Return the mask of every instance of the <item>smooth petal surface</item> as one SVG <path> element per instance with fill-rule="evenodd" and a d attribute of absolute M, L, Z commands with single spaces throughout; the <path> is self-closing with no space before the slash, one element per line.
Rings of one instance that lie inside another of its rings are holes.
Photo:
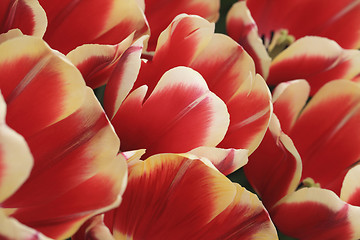
<path fill-rule="evenodd" d="M 8 107 L 7 120 L 9 126 L 19 132 L 26 138 L 47 127 L 58 121 L 62 120 L 76 110 L 84 99 L 84 90 L 83 81 L 79 72 L 61 55 L 51 50 L 41 39 L 28 36 L 14 38 L 4 42 L 0 46 L 0 70 L 2 77 L 0 81 L 0 88 Z M 82 79 L 77 81 L 72 79 Z"/>
<path fill-rule="evenodd" d="M 126 151 L 146 148 L 146 156 L 157 153 L 168 152 L 183 153 L 200 146 L 216 146 L 224 136 L 229 124 L 229 116 L 225 104 L 215 95 L 208 88 L 205 81 L 200 74 L 190 68 L 182 67 L 177 67 L 165 73 L 149 97 L 144 101 L 146 90 L 145 86 L 134 91 L 127 97 L 119 109 L 112 121 L 116 132 L 120 139 L 124 139 L 122 143 L 121 150 Z"/>
<path fill-rule="evenodd" d="M 105 225 L 103 221 L 104 215 L 98 215 L 93 217 L 83 224 L 76 234 L 71 237 L 72 240 L 86 240 L 84 239 L 91 240 L 114 240 L 114 238 L 111 233 L 110 229 L 106 226 Z"/>
<path fill-rule="evenodd" d="M 35 240 L 50 240 L 50 238 L 48 238 L 39 232 L 24 225 L 20 223 L 15 219 L 11 218 L 8 218 L 2 210 L 0 207 L 0 238 L 3 240 L 30 240 L 28 239 Z"/>
<path fill-rule="evenodd" d="M 216 22 L 219 16 L 220 2 L 219 0 L 159 0 L 145 0 L 145 14 L 149 23 L 151 31 L 151 36 L 149 41 L 148 50 L 151 51 L 155 50 L 157 40 L 160 34 L 171 22 L 176 16 L 182 13 L 197 15 L 202 17 L 206 19 L 211 22 Z"/>
<path fill-rule="evenodd" d="M 268 76 L 271 60 L 263 43 L 261 39 L 258 34 L 257 26 L 254 20 L 251 16 L 250 12 L 246 5 L 246 1 L 239 1 L 233 5 L 227 14 L 226 23 L 226 27 L 228 35 L 242 46 L 255 62 L 256 72 L 263 76 L 265 80 Z"/>
<path fill-rule="evenodd" d="M 125 193 L 123 202 L 120 207 L 113 211 L 105 214 L 105 222 L 113 231 L 115 239 L 171 239 L 256 239 L 256 236 L 263 236 L 263 239 L 277 239 L 275 229 L 270 221 L 267 213 L 256 196 L 248 192 L 236 184 L 231 183 L 226 177 L 218 172 L 211 164 L 203 162 L 197 159 L 189 159 L 185 155 L 161 154 L 151 157 L 130 167 L 129 174 L 129 183 Z M 230 217 L 234 215 L 238 217 Z"/>
<path fill-rule="evenodd" d="M 358 207 L 352 206 L 342 201 L 332 192 L 328 190 L 317 188 L 303 188 L 283 199 L 271 212 L 272 219 L 276 225 L 283 233 L 301 240 L 330 239 L 354 240 L 359 239 L 360 235 L 360 208 Z"/>
<path fill-rule="evenodd" d="M 265 206 L 269 209 L 283 197 L 295 191 L 300 181 L 302 168 L 300 156 L 295 147 L 292 141 L 281 129 L 280 123 L 275 114 L 273 114 L 270 122 L 269 129 L 266 133 L 262 142 L 258 148 L 249 158 L 249 163 L 243 167 L 247 178 L 258 194 L 264 203 Z"/>
<path fill-rule="evenodd" d="M 302 158 L 303 166 L 302 180 L 310 176 L 316 183 L 320 183 L 321 187 L 332 190 L 339 195 L 341 186 L 346 173 L 351 166 L 359 160 L 360 126 L 360 86 L 355 83 L 343 80 L 328 82 L 310 101 L 302 112 L 289 134 L 293 141 Z"/>
<path fill-rule="evenodd" d="M 43 39 L 53 48 L 65 54 L 81 45 L 93 43 L 98 44 L 108 44 L 112 45 L 117 44 L 134 32 L 136 38 L 147 32 L 148 29 L 146 20 L 143 13 L 136 0 L 92 0 L 82 1 L 78 0 L 74 1 L 70 0 L 55 0 L 51 1 L 43 0 L 39 0 L 40 3 L 46 12 L 48 19 L 48 27 Z"/>
<path fill-rule="evenodd" d="M 187 153 L 193 154 L 199 158 L 204 158 L 210 161 L 219 171 L 225 175 L 227 175 L 231 173 L 244 166 L 248 161 L 248 150 L 244 149 L 224 149 L 212 147 L 201 146 L 192 150 Z"/>
<path fill-rule="evenodd" d="M 197 71 L 204 77 L 210 90 L 223 100 L 227 105 L 230 116 L 230 128 L 224 140 L 218 147 L 225 148 L 250 149 L 250 154 L 258 145 L 266 131 L 272 110 L 270 93 L 266 84 L 260 76 L 255 76 L 255 71 L 254 64 L 250 56 L 234 41 L 225 35 L 213 33 L 213 25 L 205 20 L 196 16 L 180 15 L 173 21 L 167 29 L 160 35 L 156 51 L 152 59 L 142 65 L 135 87 L 146 84 L 149 88 L 148 94 L 152 91 L 161 75 L 167 70 L 177 66 L 187 66 Z"/>
<path fill-rule="evenodd" d="M 104 93 L 104 108 L 106 112 L 110 119 L 112 119 L 126 97 L 129 93 L 133 87 L 139 73 L 141 62 L 140 56 L 141 56 L 143 48 L 143 43 L 144 39 L 140 38 L 125 51 L 117 63 L 110 78 Z"/>
<path fill-rule="evenodd" d="M 127 171 L 125 159 L 120 155 L 116 158 L 119 148 L 119 140 L 91 89 L 86 87 L 79 71 L 61 54 L 50 49 L 41 39 L 24 35 L 4 42 L 0 46 L 0 73 L 2 77 L 0 81 L 0 87 L 8 107 L 6 120 L 9 126 L 24 136 L 34 157 L 34 164 L 30 176 L 20 188 L 9 198 L 1 204 L 8 215 L 52 238 L 66 238 L 72 235 L 82 223 L 92 216 L 100 213 L 116 206 L 120 203 L 121 195 L 126 183 Z"/>
<path fill-rule="evenodd" d="M 273 104 L 274 112 L 278 118 L 281 124 L 282 131 L 288 133 L 295 123 L 301 111 L 305 105 L 309 97 L 310 87 L 308 83 L 304 80 L 295 80 L 292 81 L 281 83 L 274 89 L 273 94 Z"/>
<path fill-rule="evenodd" d="M 6 105 L 2 96 L 0 92 L 0 207 L 2 202 L 17 190 L 21 185 L 28 177 L 32 168 L 33 164 L 33 158 L 29 148 L 26 142 L 22 136 L 7 126 L 5 121 L 6 109 Z"/>
<path fill-rule="evenodd" d="M 340 195 L 341 199 L 351 204 L 356 206 L 360 206 L 360 183 L 359 179 L 360 173 L 360 165 L 356 165 L 349 170 L 344 179 L 341 190 L 341 194 Z"/>
<path fill-rule="evenodd" d="M 40 37 L 44 35 L 47 25 L 47 17 L 45 12 L 37 0 L 2 0 L 0 3 L 0 33 L 4 33 L 12 29 L 20 29 L 24 34 L 29 35 Z"/>
<path fill-rule="evenodd" d="M 131 45 L 134 36 L 135 35 L 131 34 L 121 42 L 115 45 L 109 45 L 87 44 L 78 47 L 67 54 L 67 58 L 79 69 L 87 85 L 88 86 L 94 89 L 103 85 L 107 83 L 109 78 L 113 71 L 116 64 L 120 58 L 127 48 Z"/>
<path fill-rule="evenodd" d="M 325 38 L 315 37 L 304 37 L 295 42 L 282 52 L 274 59 L 271 65 L 269 76 L 266 82 L 270 85 L 275 85 L 281 82 L 298 79 L 303 79 L 307 80 L 311 87 L 311 95 L 315 94 L 323 85 L 330 81 L 338 79 L 352 79 L 360 73 L 359 64 L 360 66 L 360 52 L 357 50 L 347 50 L 343 49 L 335 42 Z"/>
<path fill-rule="evenodd" d="M 326 37 L 334 40 L 339 43 L 342 47 L 358 49 L 360 46 L 360 31 L 358 26 L 360 21 L 360 1 L 356 0 L 349 0 L 337 1 L 330 5 L 327 0 L 296 0 L 292 1 L 282 0 L 247 0 L 247 4 L 259 28 L 259 33 L 269 39 L 272 32 L 281 29 L 288 29 L 290 34 L 294 36 L 298 39 L 307 35 L 312 35 Z"/>

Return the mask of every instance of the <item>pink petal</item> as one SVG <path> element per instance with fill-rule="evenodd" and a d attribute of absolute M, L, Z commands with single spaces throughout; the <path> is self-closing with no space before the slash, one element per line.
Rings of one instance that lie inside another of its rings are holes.
<path fill-rule="evenodd" d="M 311 87 L 311 95 L 315 94 L 323 85 L 330 81 L 338 79 L 352 79 L 360 73 L 359 65 L 360 63 L 360 52 L 357 50 L 347 50 L 343 49 L 335 42 L 325 38 L 315 37 L 305 37 L 295 42 L 282 52 L 274 59 L 271 65 L 269 76 L 267 80 L 268 84 L 275 85 L 281 82 L 297 79 L 303 79 L 307 80 Z"/>

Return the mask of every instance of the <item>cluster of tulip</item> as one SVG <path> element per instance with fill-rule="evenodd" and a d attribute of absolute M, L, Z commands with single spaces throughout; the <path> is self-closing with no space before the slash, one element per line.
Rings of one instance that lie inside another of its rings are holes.
<path fill-rule="evenodd" d="M 360 240 L 360 0 L 333 1 L 330 5 L 327 0 L 248 0 L 232 1 L 230 9 L 226 13 L 226 33 L 215 33 L 215 25 L 220 15 L 221 0 L 2 0 L 0 7 L 0 239 L 17 240 L 51 239 L 96 240 L 133 239 L 243 239 L 264 240 L 279 239 L 278 231 L 295 239 L 340 240 Z M 255 194 L 225 176 L 238 174 L 241 167 Z"/>

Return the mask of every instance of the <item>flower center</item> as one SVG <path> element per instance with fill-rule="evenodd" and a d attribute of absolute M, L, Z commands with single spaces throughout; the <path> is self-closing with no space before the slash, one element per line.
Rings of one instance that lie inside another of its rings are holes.
<path fill-rule="evenodd" d="M 281 29 L 271 33 L 271 35 L 270 39 L 264 38 L 263 36 L 263 40 L 265 47 L 266 47 L 270 57 L 273 59 L 281 52 L 294 42 L 295 40 L 294 36 L 290 35 L 289 36 L 288 30 L 284 29 Z"/>
<path fill-rule="evenodd" d="M 312 178 L 308 177 L 306 178 L 302 181 L 302 186 L 305 187 L 309 188 L 310 187 L 314 187 L 318 188 L 322 187 L 320 185 L 320 183 L 316 183 Z"/>

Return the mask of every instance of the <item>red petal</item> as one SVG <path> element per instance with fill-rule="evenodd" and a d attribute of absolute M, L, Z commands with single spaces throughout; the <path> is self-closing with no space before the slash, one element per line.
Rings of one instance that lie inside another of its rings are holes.
<path fill-rule="evenodd" d="M 360 126 L 360 86 L 352 82 L 343 80 L 329 82 L 315 94 L 309 103 L 305 108 L 289 134 L 292 139 L 302 158 L 303 166 L 303 174 L 302 179 L 310 177 L 320 184 L 324 188 L 332 189 L 335 193 L 340 194 L 340 188 L 344 177 L 347 171 L 353 164 L 359 160 Z"/>
<path fill-rule="evenodd" d="M 39 232 L 24 225 L 19 222 L 15 219 L 7 217 L 0 207 L 0 238 L 3 240 L 15 240 L 13 239 L 20 240 L 50 240 L 52 239 L 48 238 Z"/>
<path fill-rule="evenodd" d="M 157 39 L 160 34 L 171 22 L 176 16 L 182 13 L 192 14 L 200 16 L 212 22 L 214 22 L 218 19 L 219 15 L 220 1 L 218 0 L 173 0 L 172 1 L 166 0 L 145 0 L 145 14 L 149 23 L 151 31 L 151 37 L 149 41 L 148 50 L 152 51 L 156 48 Z"/>
<path fill-rule="evenodd" d="M 247 4 L 259 28 L 260 35 L 264 35 L 270 39 L 270 32 L 282 29 L 288 29 L 290 34 L 298 38 L 308 35 L 313 35 L 326 37 L 335 40 L 344 48 L 352 48 L 356 49 L 360 47 L 360 33 L 358 30 L 358 24 L 360 20 L 360 2 L 351 0 L 337 1 L 330 5 L 327 0 L 295 0 L 291 1 L 283 0 L 275 0 L 271 1 L 263 0 L 248 0 Z"/>
<path fill-rule="evenodd" d="M 272 218 L 278 228 L 287 235 L 300 239 L 314 240 L 317 239 L 342 239 L 346 240 L 355 239 L 359 239 L 360 235 L 359 226 L 360 209 L 356 207 L 349 205 L 342 201 L 332 192 L 328 190 L 316 188 L 305 188 L 295 192 L 284 199 L 271 211 Z"/>
<path fill-rule="evenodd" d="M 49 23 L 45 34 L 44 39 L 51 47 L 60 51 L 65 54 L 74 49 L 78 46 L 91 43 L 106 44 L 117 44 L 123 40 L 135 30 L 135 39 L 147 32 L 146 21 L 142 11 L 135 0 L 89 0 L 85 1 L 59 0 L 48 1 L 44 0 L 40 0 L 40 3 L 46 11 Z"/>
<path fill-rule="evenodd" d="M 220 235 L 219 239 L 231 238 L 235 234 L 245 237 L 258 234 L 271 237 L 269 239 L 276 239 L 275 230 L 259 200 L 255 196 L 237 185 L 233 185 L 230 181 L 212 167 L 197 159 L 192 160 L 180 155 L 162 154 L 152 157 L 131 167 L 129 171 L 129 183 L 125 193 L 122 205 L 112 213 L 105 214 L 105 222 L 112 228 L 115 238 L 128 237 L 136 239 L 208 239 L 207 235 L 215 236 Z M 233 218 L 232 214 L 238 216 Z"/>
<path fill-rule="evenodd" d="M 108 45 L 86 44 L 76 48 L 68 54 L 67 53 L 67 58 L 79 69 L 87 85 L 88 86 L 94 89 L 103 85 L 107 83 L 110 76 L 120 58 L 127 48 L 131 45 L 133 38 L 133 33 L 125 39 L 120 43 L 115 45 Z"/>
<path fill-rule="evenodd" d="M 0 81 L 0 87 L 5 100 L 8 106 L 7 120 L 9 125 L 21 133 L 25 138 L 66 117 L 78 108 L 84 97 L 84 83 L 79 72 L 63 58 L 65 57 L 51 50 L 41 39 L 25 36 L 16 38 L 3 42 L 0 46 L 0 52 L 2 52 L 0 63 L 0 70 L 2 77 Z"/>
<path fill-rule="evenodd" d="M 11 197 L 1 204 L 3 208 L 8 208 L 9 214 L 21 222 L 53 238 L 66 238 L 72 235 L 81 224 L 93 215 L 100 213 L 116 206 L 120 203 L 120 198 L 126 182 L 126 163 L 121 154 L 116 158 L 119 148 L 119 141 L 92 90 L 86 87 L 79 71 L 62 55 L 48 48 L 46 44 L 39 38 L 25 36 L 16 38 L 3 42 L 0 46 L 1 55 L 0 66 L 0 73 L 7 78 L 1 82 L 0 86 L 8 105 L 7 123 L 24 136 L 34 157 L 34 166 L 28 179 Z"/>
<path fill-rule="evenodd" d="M 263 136 L 266 130 L 271 113 L 271 107 L 270 94 L 267 86 L 263 79 L 255 76 L 254 63 L 248 54 L 235 42 L 227 36 L 219 34 L 213 34 L 213 26 L 208 22 L 196 16 L 179 15 L 172 23 L 160 36 L 158 45 L 152 60 L 142 65 L 138 78 L 135 84 L 136 87 L 145 84 L 149 87 L 148 95 L 151 92 L 161 75 L 167 70 L 177 66 L 188 66 L 197 71 L 203 76 L 211 90 L 227 104 L 231 116 L 231 120 L 229 132 L 219 147 L 224 148 L 250 149 L 250 153 L 257 147 Z"/>
<path fill-rule="evenodd" d="M 251 15 L 247 7 L 245 1 L 239 1 L 232 6 L 227 15 L 226 23 L 226 27 L 228 35 L 242 46 L 246 51 L 251 56 L 255 63 L 256 71 L 266 79 L 268 75 L 270 66 L 271 60 L 263 43 L 261 39 L 258 34 L 258 30 L 256 24 Z"/>
<path fill-rule="evenodd" d="M 141 60 L 140 58 L 143 48 L 143 38 L 140 38 L 125 51 L 114 67 L 113 72 L 106 87 L 104 95 L 104 108 L 109 118 L 112 119 L 123 101 L 129 93 L 133 87 L 139 72 L 141 64 Z"/>
<path fill-rule="evenodd" d="M 145 93 L 143 87 L 131 93 L 120 107 L 112 122 L 117 133 L 122 142 L 121 150 L 125 151 L 143 148 L 147 150 L 147 156 L 157 153 L 166 152 L 175 152 L 179 153 L 188 151 L 199 146 L 214 146 L 218 144 L 224 136 L 229 123 L 229 116 L 225 104 L 208 89 L 206 83 L 200 74 L 189 68 L 183 67 L 178 67 L 166 72 L 148 99 L 142 104 L 143 98 Z"/>
<path fill-rule="evenodd" d="M 29 148 L 26 142 L 22 136 L 7 126 L 5 122 L 6 109 L 6 105 L 2 96 L 0 92 L 0 206 L 3 201 L 14 193 L 28 177 L 32 168 L 33 164 L 33 158 Z"/>
<path fill-rule="evenodd" d="M 33 1 L 34 0 L 2 0 L 0 3 L 0 33 L 4 33 L 12 29 L 19 28 L 25 35 L 32 35 L 40 37 L 44 35 L 47 25 L 47 18 L 45 12 L 37 0 Z"/>
<path fill-rule="evenodd" d="M 257 150 L 250 156 L 248 164 L 244 166 L 245 173 L 249 181 L 261 198 L 265 206 L 269 209 L 278 201 L 283 197 L 292 192 L 297 188 L 300 180 L 302 167 L 301 164 L 301 159 L 291 139 L 285 134 L 282 131 L 277 117 L 273 113 L 270 124 L 269 129 L 266 133 L 264 138 Z"/>
<path fill-rule="evenodd" d="M 305 105 L 309 97 L 310 87 L 306 81 L 302 80 L 295 80 L 292 81 L 281 83 L 274 89 L 273 94 L 273 102 L 274 112 L 280 121 L 282 130 L 287 134 L 293 126 L 301 111 Z"/>
<path fill-rule="evenodd" d="M 219 171 L 225 175 L 227 175 L 237 170 L 245 165 L 248 161 L 248 150 L 242 149 L 223 149 L 219 148 L 209 147 L 202 146 L 194 149 L 189 152 L 189 153 L 194 155 L 199 158 L 204 158 L 210 161 Z"/>
<path fill-rule="evenodd" d="M 275 85 L 281 82 L 297 79 L 303 79 L 307 80 L 311 87 L 311 95 L 317 92 L 320 87 L 330 81 L 338 79 L 352 79 L 360 73 L 359 65 L 360 63 L 360 52 L 357 50 L 344 50 L 335 42 L 328 39 L 316 37 L 305 37 L 295 42 L 277 56 L 273 61 L 271 65 L 269 76 L 267 80 L 268 84 Z"/>

